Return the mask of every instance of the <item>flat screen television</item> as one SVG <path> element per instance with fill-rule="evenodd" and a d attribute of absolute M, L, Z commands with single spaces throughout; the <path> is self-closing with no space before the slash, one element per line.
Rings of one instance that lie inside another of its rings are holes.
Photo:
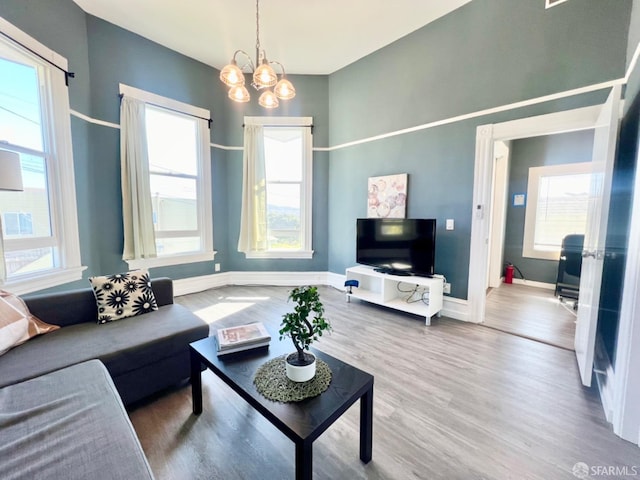
<path fill-rule="evenodd" d="M 401 275 L 407 275 L 430 276 L 434 275 L 436 228 L 436 219 L 406 219 L 370 218 L 368 219 L 357 219 L 357 232 L 356 259 L 357 263 L 372 266 L 378 271 Z"/>

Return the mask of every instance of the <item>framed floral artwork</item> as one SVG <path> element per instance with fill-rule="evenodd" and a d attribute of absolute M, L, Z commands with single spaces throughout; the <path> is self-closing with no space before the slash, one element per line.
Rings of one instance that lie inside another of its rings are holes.
<path fill-rule="evenodd" d="M 396 174 L 387 176 L 371 177 L 368 180 L 368 201 L 367 214 L 368 218 L 406 218 L 407 186 L 408 174 Z"/>

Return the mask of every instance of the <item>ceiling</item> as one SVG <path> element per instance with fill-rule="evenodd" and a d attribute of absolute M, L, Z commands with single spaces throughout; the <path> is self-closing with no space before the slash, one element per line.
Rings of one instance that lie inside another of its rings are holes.
<path fill-rule="evenodd" d="M 281 62 L 289 73 L 306 74 L 329 74 L 371 53 L 467 3 L 472 0 L 264 0 L 260 5 L 260 42 L 269 59 Z M 86 12 L 138 34 L 176 51 L 219 69 L 228 63 L 235 50 L 242 49 L 255 57 L 255 0 L 73 0 Z"/>

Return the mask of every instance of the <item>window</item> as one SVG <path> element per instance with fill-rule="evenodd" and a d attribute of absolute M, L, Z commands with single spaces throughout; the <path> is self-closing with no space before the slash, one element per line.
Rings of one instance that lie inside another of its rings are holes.
<path fill-rule="evenodd" d="M 20 294 L 42 289 L 80 279 L 84 268 L 80 264 L 79 246 L 69 112 L 69 102 L 64 73 L 7 38 L 0 36 L 0 148 L 18 154 L 20 158 L 24 191 L 0 191 L 0 212 L 2 220 L 3 255 L 6 268 L 6 279 L 0 283 Z M 1 18 L 0 30 L 45 57 L 53 60 L 62 68 L 67 68 L 66 60 L 37 42 Z"/>
<path fill-rule="evenodd" d="M 3 214 L 4 230 L 4 238 L 9 238 L 12 236 L 26 236 L 33 235 L 33 224 L 32 215 L 29 213 L 24 213 L 8 212 Z"/>
<path fill-rule="evenodd" d="M 562 240 L 567 234 L 585 234 L 591 178 L 591 162 L 529 168 L 528 199 L 525 215 L 525 227 L 523 247 L 523 256 L 533 258 L 555 260 L 559 258 Z"/>
<path fill-rule="evenodd" d="M 157 258 L 127 260 L 131 268 L 161 266 L 213 260 L 210 155 L 210 144 L 208 122 L 203 119 L 209 117 L 208 111 L 123 85 L 120 92 L 145 102 L 145 131 L 149 168 L 149 181 Z"/>
<path fill-rule="evenodd" d="M 247 258 L 312 258 L 311 236 L 312 154 L 311 117 L 298 118 L 290 117 L 245 117 L 245 124 L 263 125 L 264 145 L 264 176 L 266 189 L 264 205 L 266 209 L 266 231 L 264 250 L 246 252 Z"/>

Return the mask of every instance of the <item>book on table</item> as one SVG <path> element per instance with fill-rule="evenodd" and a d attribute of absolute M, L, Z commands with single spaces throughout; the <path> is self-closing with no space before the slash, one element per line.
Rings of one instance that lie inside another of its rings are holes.
<path fill-rule="evenodd" d="M 260 347 L 268 346 L 271 339 L 270 335 L 264 326 L 261 322 L 219 329 L 216 334 L 215 338 L 217 345 L 218 355 L 242 351 Z"/>

